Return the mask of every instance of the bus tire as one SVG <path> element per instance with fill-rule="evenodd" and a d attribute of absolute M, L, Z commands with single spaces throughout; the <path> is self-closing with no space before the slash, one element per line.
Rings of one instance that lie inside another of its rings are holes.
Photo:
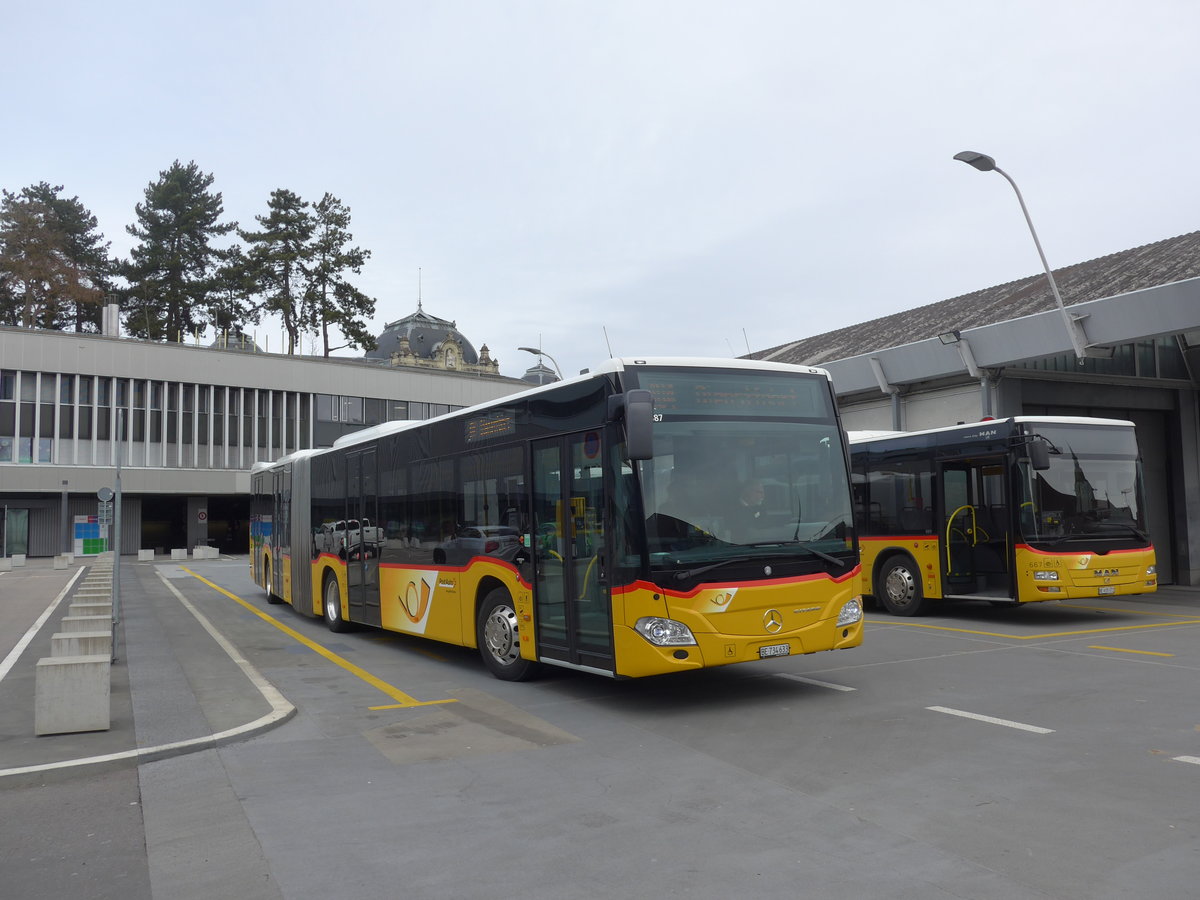
<path fill-rule="evenodd" d="M 331 573 L 327 573 L 324 579 L 322 590 L 322 606 L 324 621 L 331 632 L 340 633 L 350 630 L 351 625 L 341 615 L 341 596 L 337 578 Z"/>
<path fill-rule="evenodd" d="M 498 587 L 491 590 L 484 598 L 478 609 L 476 628 L 478 649 L 485 665 L 496 678 L 508 681 L 524 681 L 536 676 L 540 668 L 537 664 L 520 656 L 520 626 L 513 602 L 507 590 Z"/>
<path fill-rule="evenodd" d="M 929 604 L 923 593 L 919 570 L 907 555 L 896 554 L 886 559 L 877 572 L 875 595 L 883 604 L 887 611 L 893 615 L 909 617 L 923 615 L 928 609 Z"/>
<path fill-rule="evenodd" d="M 272 566 L 270 557 L 264 555 L 263 570 L 265 575 L 266 599 L 269 604 L 279 604 L 283 602 L 283 599 L 275 595 L 272 590 L 273 578 Z"/>

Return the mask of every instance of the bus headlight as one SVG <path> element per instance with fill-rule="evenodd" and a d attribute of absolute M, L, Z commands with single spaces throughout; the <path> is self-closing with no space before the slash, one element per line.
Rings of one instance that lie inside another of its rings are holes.
<path fill-rule="evenodd" d="M 636 631 L 651 643 L 657 646 L 695 645 L 697 643 L 690 629 L 682 623 L 674 620 L 658 617 L 643 617 L 637 621 L 634 627 Z"/>
<path fill-rule="evenodd" d="M 1033 571 L 1033 577 L 1035 581 L 1056 581 L 1059 579 L 1059 575 L 1058 571 L 1048 570 Z"/>
<path fill-rule="evenodd" d="M 836 625 L 839 627 L 851 625 L 859 622 L 862 618 L 862 609 L 861 598 L 857 597 L 843 604 L 837 619 Z"/>
<path fill-rule="evenodd" d="M 1146 575 L 1148 576 L 1156 574 L 1156 565 L 1149 565 L 1146 570 Z"/>

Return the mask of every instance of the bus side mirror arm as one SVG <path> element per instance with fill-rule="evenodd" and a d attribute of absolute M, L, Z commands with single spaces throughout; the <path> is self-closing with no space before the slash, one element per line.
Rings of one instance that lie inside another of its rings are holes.
<path fill-rule="evenodd" d="M 650 391 L 642 389 L 633 389 L 621 394 L 613 395 L 608 398 L 608 417 L 614 421 L 624 417 L 627 454 L 630 461 L 648 460 L 653 458 L 653 398 Z"/>

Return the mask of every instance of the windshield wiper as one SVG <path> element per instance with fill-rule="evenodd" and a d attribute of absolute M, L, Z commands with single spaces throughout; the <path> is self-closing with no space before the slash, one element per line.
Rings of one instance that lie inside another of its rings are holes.
<path fill-rule="evenodd" d="M 747 555 L 732 557 L 704 566 L 678 572 L 673 576 L 678 580 L 685 580 L 707 572 L 728 564 L 752 561 L 759 561 L 772 558 L 790 556 L 789 552 L 770 556 L 758 555 Z M 774 541 L 741 545 L 745 547 L 765 547 L 796 548 L 804 550 L 827 562 L 842 567 L 846 566 L 844 561 L 800 542 Z"/>
<path fill-rule="evenodd" d="M 1103 530 L 1115 527 L 1127 530 L 1142 541 L 1149 542 L 1150 537 L 1135 526 L 1121 522 L 1106 521 L 1102 525 L 1098 524 L 1096 530 L 1071 532 L 1049 540 L 1035 537 L 1034 540 L 1042 540 L 1050 546 L 1057 546 L 1066 543 L 1084 540 L 1095 539 L 1102 534 Z"/>
<path fill-rule="evenodd" d="M 806 542 L 796 541 L 774 541 L 772 542 L 762 542 L 751 544 L 746 544 L 741 546 L 762 547 L 772 546 L 785 547 L 790 547 L 797 546 L 830 563 L 836 564 L 840 567 L 845 567 L 844 561 L 814 548 Z M 826 535 L 822 534 L 813 540 L 819 540 Z"/>
<path fill-rule="evenodd" d="M 676 580 L 684 580 L 707 572 L 728 564 L 750 561 L 755 558 L 750 556 L 739 556 L 737 557 L 732 557 L 704 566 L 678 572 L 676 572 L 674 576 Z"/>

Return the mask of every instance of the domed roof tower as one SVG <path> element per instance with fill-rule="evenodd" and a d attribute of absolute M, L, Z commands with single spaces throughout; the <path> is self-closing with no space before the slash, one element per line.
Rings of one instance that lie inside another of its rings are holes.
<path fill-rule="evenodd" d="M 376 349 L 366 352 L 364 359 L 395 366 L 408 366 L 493 374 L 499 374 L 499 362 L 491 358 L 486 344 L 477 352 L 471 342 L 457 329 L 456 322 L 439 318 L 424 311 L 420 300 L 417 311 L 388 325 L 378 337 Z"/>

